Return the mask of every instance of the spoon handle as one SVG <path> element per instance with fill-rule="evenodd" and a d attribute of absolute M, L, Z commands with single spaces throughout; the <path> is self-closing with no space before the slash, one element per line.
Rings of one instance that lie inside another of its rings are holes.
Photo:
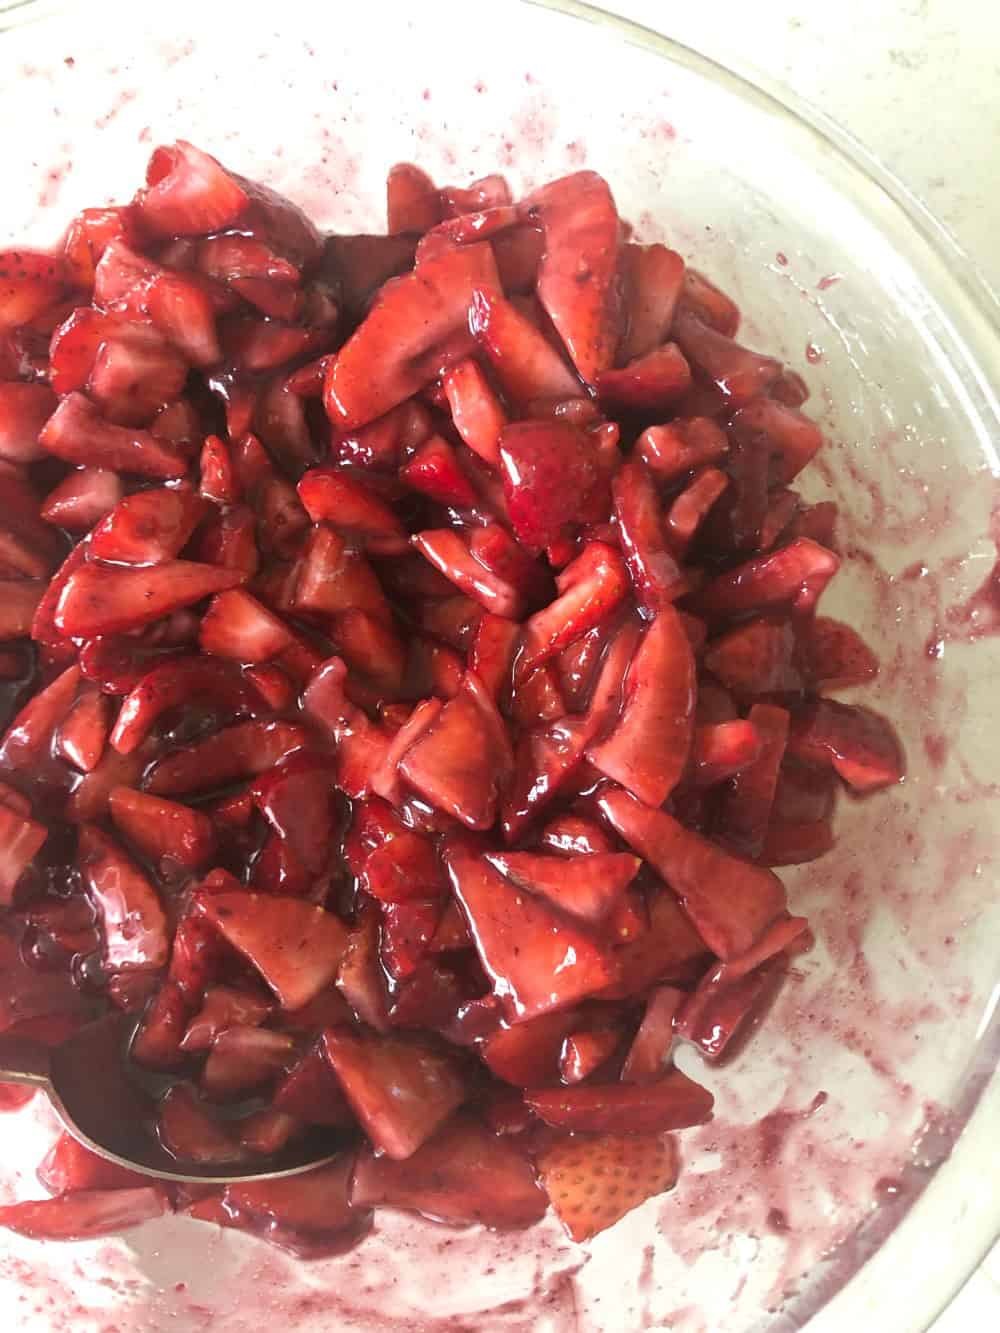
<path fill-rule="evenodd" d="M 28 1038 L 0 1035 L 0 1082 L 11 1082 L 44 1087 L 50 1085 L 51 1053 L 49 1048 L 41 1042 Z"/>

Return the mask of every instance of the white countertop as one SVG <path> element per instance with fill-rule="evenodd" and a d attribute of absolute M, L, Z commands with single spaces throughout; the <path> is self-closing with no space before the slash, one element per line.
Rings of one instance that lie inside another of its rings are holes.
<path fill-rule="evenodd" d="M 996 184 L 1000 155 L 1000 8 L 993 0 L 841 0 L 836 6 L 825 0 L 708 0 L 693 4 L 669 0 L 605 0 L 602 6 L 660 31 L 751 77 L 756 73 L 788 87 L 848 129 L 908 186 L 954 234 L 996 292 L 1000 292 L 1000 192 Z M 1000 1328 L 1000 1248 L 999 1244 L 928 1333 L 989 1333 Z"/>

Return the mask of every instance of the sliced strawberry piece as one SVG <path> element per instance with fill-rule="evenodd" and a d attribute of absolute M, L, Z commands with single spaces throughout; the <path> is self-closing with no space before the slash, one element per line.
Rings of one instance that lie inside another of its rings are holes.
<path fill-rule="evenodd" d="M 653 616 L 688 590 L 687 580 L 680 568 L 668 542 L 659 500 L 651 473 L 641 461 L 633 459 L 625 463 L 618 471 L 612 483 L 614 510 L 621 542 L 637 599 L 647 614 Z"/>
<path fill-rule="evenodd" d="M 628 574 L 622 559 L 612 547 L 600 542 L 588 542 L 581 553 L 556 577 L 559 597 L 529 619 L 525 626 L 522 650 L 517 665 L 518 675 L 527 675 L 574 640 L 607 618 L 628 591 Z"/>
<path fill-rule="evenodd" d="M 827 617 L 813 617 L 796 627 L 798 646 L 805 673 L 815 687 L 830 690 L 865 684 L 878 675 L 879 663 L 871 649 L 850 626 Z"/>
<path fill-rule="evenodd" d="M 46 522 L 74 533 L 87 532 L 117 505 L 123 497 L 124 489 L 117 474 L 97 468 L 83 468 L 74 469 L 47 495 L 39 513 Z"/>
<path fill-rule="evenodd" d="M 477 494 L 468 477 L 460 466 L 457 453 L 450 444 L 439 435 L 432 435 L 417 451 L 400 473 L 400 479 L 413 489 L 444 505 L 459 508 L 470 508 L 476 505 Z"/>
<path fill-rule="evenodd" d="M 30 631 L 35 613 L 46 586 L 38 580 L 9 580 L 0 578 L 0 642 L 26 637 Z"/>
<path fill-rule="evenodd" d="M 169 933 L 165 915 L 155 890 L 143 873 L 121 850 L 114 841 L 95 826 L 85 824 L 80 828 L 78 858 L 85 886 L 97 910 L 104 937 L 104 956 L 107 966 L 113 970 L 156 970 L 165 966 L 169 955 Z"/>
<path fill-rule="evenodd" d="M 743 719 L 702 724 L 695 728 L 689 768 L 686 780 L 693 786 L 700 789 L 716 785 L 732 777 L 753 764 L 760 757 L 763 747 L 763 738 L 752 720 Z"/>
<path fill-rule="evenodd" d="M 519 837 L 525 828 L 572 778 L 583 762 L 586 747 L 593 730 L 586 719 L 564 718 L 534 732 L 526 733 L 520 738 L 515 758 L 514 772 L 503 801 L 501 825 L 505 841 L 511 843 Z"/>
<path fill-rule="evenodd" d="M 145 790 L 157 795 L 172 796 L 219 787 L 267 771 L 287 755 L 306 746 L 311 739 L 304 728 L 293 723 L 250 721 L 224 728 L 165 757 L 156 764 L 144 779 Z"/>
<path fill-rule="evenodd" d="M 9 726 L 0 745 L 0 768 L 17 769 L 36 766 L 55 737 L 58 728 L 70 710 L 76 697 L 80 678 L 79 668 L 74 665 L 62 672 L 45 688 L 30 698 Z"/>
<path fill-rule="evenodd" d="M 479 678 L 494 700 L 499 701 L 503 696 L 510 682 L 512 666 L 520 634 L 519 625 L 507 619 L 487 612 L 480 620 L 472 643 L 469 650 L 469 667 Z"/>
<path fill-rule="evenodd" d="M 332 617 L 353 608 L 384 618 L 389 618 L 389 609 L 378 579 L 367 560 L 357 552 L 349 549 L 343 537 L 329 527 L 318 523 L 310 533 L 302 552 L 294 597 L 296 609 Z"/>
<path fill-rule="evenodd" d="M 648 809 L 620 789 L 608 789 L 597 796 L 597 805 L 614 829 L 667 881 L 710 949 L 724 960 L 746 952 L 785 906 L 783 884 L 770 871 L 737 859 L 681 824 L 663 811 Z"/>
<path fill-rule="evenodd" d="M 547 246 L 538 272 L 538 295 L 585 382 L 594 383 L 598 374 L 611 367 L 619 340 L 619 305 L 616 280 L 619 258 L 621 228 L 613 197 L 605 181 L 594 172 L 579 172 L 546 185 L 529 196 L 521 207 L 529 219 L 541 218 Z"/>
<path fill-rule="evenodd" d="M 0 458 L 18 464 L 34 462 L 45 456 L 45 452 L 38 442 L 38 435 L 58 404 L 56 397 L 47 385 L 10 382 L 0 384 Z"/>
<path fill-rule="evenodd" d="M 337 1128 L 349 1128 L 355 1125 L 354 1116 L 345 1098 L 340 1082 L 326 1057 L 324 1044 L 320 1040 L 308 1050 L 280 1082 L 273 1097 L 273 1105 L 302 1123 L 321 1125 Z"/>
<path fill-rule="evenodd" d="M 804 682 L 796 661 L 796 635 L 789 622 L 756 619 L 732 629 L 709 643 L 705 656 L 705 665 L 721 682 L 736 693 L 746 696 L 800 691 Z"/>
<path fill-rule="evenodd" d="M 712 1060 L 720 1059 L 734 1039 L 773 994 L 783 975 L 779 960 L 773 960 L 732 979 L 725 978 L 726 966 L 719 967 L 705 977 L 695 992 L 687 998 L 677 1017 L 676 1026 L 679 1035 L 696 1046 L 701 1054 Z"/>
<path fill-rule="evenodd" d="M 500 433 L 507 424 L 506 413 L 476 362 L 466 358 L 452 367 L 443 376 L 442 387 L 448 402 L 455 428 L 466 445 L 489 464 L 498 462 Z"/>
<path fill-rule="evenodd" d="M 244 1149 L 231 1137 L 227 1124 L 214 1118 L 200 1102 L 190 1085 L 177 1083 L 170 1088 L 160 1103 L 158 1131 L 162 1144 L 179 1162 L 193 1162 L 203 1165 L 237 1163 L 245 1157 Z"/>
<path fill-rule="evenodd" d="M 58 753 L 82 772 L 89 773 L 95 769 L 103 756 L 111 724 L 111 701 L 94 687 L 90 686 L 84 688 L 60 727 L 56 747 Z"/>
<path fill-rule="evenodd" d="M 860 793 L 867 793 L 902 781 L 905 769 L 904 757 L 897 737 L 885 719 L 871 710 L 826 699 L 816 701 L 794 719 L 788 741 L 788 752 L 799 760 L 820 766 L 830 765 L 851 788 Z"/>
<path fill-rule="evenodd" d="M 240 499 L 240 490 L 229 449 L 225 442 L 215 435 L 208 435 L 205 440 L 200 456 L 200 494 L 220 505 L 232 505 Z"/>
<path fill-rule="evenodd" d="M 811 461 L 823 444 L 823 434 L 813 421 L 793 408 L 785 406 L 771 398 L 762 396 L 754 399 L 734 414 L 729 427 L 735 439 L 743 441 L 753 441 L 769 456 L 771 480 L 781 485 L 788 485 Z"/>
<path fill-rule="evenodd" d="M 788 738 L 789 714 L 785 709 L 766 704 L 755 704 L 747 715 L 762 740 L 760 752 L 754 760 L 735 775 L 723 796 L 719 810 L 719 840 L 738 854 L 754 860 L 760 855 L 770 820 L 778 777 Z"/>
<path fill-rule="evenodd" d="M 390 235 L 408 232 L 427 232 L 440 221 L 443 215 L 439 193 L 429 176 L 419 168 L 408 163 L 400 163 L 390 168 L 386 184 L 388 231 Z"/>
<path fill-rule="evenodd" d="M 466 673 L 460 693 L 448 702 L 429 727 L 402 757 L 398 769 L 406 781 L 435 807 L 452 815 L 471 829 L 487 829 L 493 823 L 500 791 L 511 770 L 513 762 L 503 723 L 492 700 L 472 673 Z"/>
<path fill-rule="evenodd" d="M 334 761 L 330 756 L 299 752 L 290 755 L 262 775 L 254 786 L 254 799 L 264 817 L 279 836 L 287 842 L 291 850 L 310 875 L 317 875 L 326 867 L 333 833 L 332 803 Z"/>
<path fill-rule="evenodd" d="M 561 537 L 586 514 L 594 492 L 602 478 L 594 439 L 584 431 L 565 421 L 548 420 L 516 423 L 505 428 L 500 438 L 500 459 L 510 520 L 519 541 L 530 550 L 539 552 Z"/>
<path fill-rule="evenodd" d="M 176 399 L 183 391 L 188 371 L 187 363 L 156 331 L 134 323 L 119 337 L 110 338 L 100 346 L 87 382 L 88 392 L 108 421 L 124 426 L 138 427 L 148 424 L 164 406 Z"/>
<path fill-rule="evenodd" d="M 810 820 L 796 820 L 775 818 L 772 822 L 765 837 L 760 859 L 761 864 L 771 867 L 805 864 L 825 855 L 832 847 L 834 842 L 833 830 L 829 818 Z"/>
<path fill-rule="evenodd" d="M 641 1086 L 625 1083 L 582 1086 L 559 1089 L 538 1089 L 525 1091 L 525 1102 L 547 1124 L 556 1128 L 585 1133 L 609 1133 L 615 1130 L 628 1134 L 653 1134 L 700 1124 L 710 1118 L 714 1100 L 712 1094 L 676 1069 L 671 1069 L 656 1081 Z"/>
<path fill-rule="evenodd" d="M 754 558 L 715 578 L 696 595 L 696 609 L 711 616 L 740 614 L 790 605 L 794 611 L 801 613 L 812 611 L 823 591 L 840 566 L 840 560 L 831 551 L 806 538 L 798 538 L 773 553 Z"/>
<path fill-rule="evenodd" d="M 214 596 L 202 618 L 199 637 L 201 649 L 206 654 L 223 657 L 243 663 L 266 662 L 279 655 L 293 643 L 292 634 L 282 621 L 243 589 L 232 588 Z"/>
<path fill-rule="evenodd" d="M 229 716 L 251 713 L 260 702 L 236 667 L 229 662 L 192 656 L 172 658 L 141 674 L 138 683 L 129 690 L 123 702 L 111 736 L 111 744 L 121 754 L 131 754 L 144 742 L 161 717 L 177 707 L 197 701 Z M 90 678 L 96 678 L 103 688 L 120 682 L 107 679 L 109 663 L 84 662 Z M 125 692 L 116 687 L 114 693 Z"/>
<path fill-rule="evenodd" d="M 4 804 L 0 806 L 0 905 L 7 907 L 11 906 L 18 881 L 47 839 L 47 830 L 33 820 L 17 813 Z"/>
<path fill-rule="evenodd" d="M 648 999 L 644 1016 L 630 1048 L 622 1070 L 622 1081 L 643 1084 L 654 1082 L 663 1075 L 673 1047 L 675 1019 L 686 997 L 684 992 L 670 986 L 660 986 L 653 990 Z"/>
<path fill-rule="evenodd" d="M 368 309 L 374 297 L 388 280 L 405 273 L 413 267 L 417 238 L 412 233 L 392 236 L 376 235 L 329 235 L 325 242 L 324 271 L 333 273 L 337 281 L 340 298 L 349 317 L 354 320 L 361 318 Z"/>
<path fill-rule="evenodd" d="M 629 1136 L 606 1134 L 596 1138 L 563 1138 L 545 1148 L 536 1159 L 541 1183 L 571 1239 L 581 1243 L 609 1228 L 648 1199 L 662 1194 L 671 1188 L 677 1179 L 679 1163 L 675 1141 L 657 1134 Z"/>
<path fill-rule="evenodd" d="M 63 293 L 66 276 L 61 259 L 54 255 L 28 249 L 6 250 L 0 251 L 0 329 L 12 329 L 29 323 L 58 302 Z"/>
<path fill-rule="evenodd" d="M 41 1201 L 27 1201 L 0 1207 L 0 1226 L 35 1240 L 83 1240 L 113 1235 L 163 1215 L 168 1206 L 163 1190 L 151 1188 L 105 1190 L 101 1189 L 84 1190 Z M 0 286 L 0 301 L 4 292 Z"/>
<path fill-rule="evenodd" d="M 233 1026 L 220 1033 L 213 1044 L 201 1074 L 200 1085 L 203 1095 L 214 1102 L 232 1100 L 269 1082 L 285 1070 L 294 1058 L 294 1044 L 289 1035 L 249 1026 Z"/>
<path fill-rule="evenodd" d="M 704 323 L 688 310 L 680 309 L 674 320 L 673 335 L 690 363 L 716 384 L 732 405 L 741 406 L 767 389 L 781 373 L 781 363 L 772 358 L 746 349 Z"/>
<path fill-rule="evenodd" d="M 644 246 L 631 243 L 624 246 L 621 253 L 621 265 L 623 288 L 623 317 L 624 331 L 619 345 L 617 358 L 620 364 L 626 364 L 651 352 L 667 340 L 680 293 L 685 271 L 684 263 L 680 255 L 660 244 Z"/>
<path fill-rule="evenodd" d="M 674 342 L 666 343 L 629 362 L 621 369 L 605 369 L 597 377 L 596 385 L 598 396 L 602 404 L 625 412 L 651 414 L 663 412 L 684 395 L 691 385 L 691 373 L 687 360 Z"/>
<path fill-rule="evenodd" d="M 363 879 L 365 887 L 372 896 L 385 903 L 399 903 L 417 899 L 428 899 L 439 896 L 446 887 L 442 871 L 432 842 L 417 834 L 404 830 L 381 847 L 373 850 L 365 861 Z"/>
<path fill-rule="evenodd" d="M 272 1156 L 282 1151 L 303 1129 L 302 1123 L 296 1118 L 270 1107 L 241 1118 L 238 1123 L 240 1145 L 249 1152 L 267 1157 Z"/>
<path fill-rule="evenodd" d="M 548 906 L 516 889 L 468 846 L 454 839 L 445 848 L 444 857 L 454 892 L 466 915 L 483 965 L 510 1020 L 522 1020 L 576 1003 L 581 997 L 598 992 L 614 980 L 613 964 L 597 943 L 576 924 L 557 916 Z"/>
<path fill-rule="evenodd" d="M 60 560 L 64 548 L 60 539 L 38 515 L 38 500 L 33 488 L 13 466 L 3 465 L 0 478 L 0 562 L 19 574 L 31 578 L 47 577 Z"/>
<path fill-rule="evenodd" d="M 724 459 L 730 448 L 725 434 L 715 422 L 705 417 L 697 417 L 686 420 L 678 419 L 669 424 L 650 427 L 642 433 L 636 443 L 635 452 L 646 464 L 659 481 L 664 483 L 674 481 L 695 468 L 714 463 Z"/>
<path fill-rule="evenodd" d="M 621 1041 L 621 1029 L 615 1026 L 596 1026 L 571 1033 L 566 1039 L 560 1053 L 559 1062 L 560 1078 L 565 1085 L 572 1085 L 583 1082 L 608 1061 L 618 1048 Z"/>
<path fill-rule="evenodd" d="M 71 222 L 62 243 L 63 254 L 70 282 L 73 287 L 89 288 L 93 285 L 96 265 L 110 242 L 117 240 L 129 245 L 134 245 L 136 226 L 134 212 L 131 206 L 83 209 Z"/>
<path fill-rule="evenodd" d="M 227 1187 L 222 1198 L 222 1224 L 255 1233 L 302 1259 L 316 1259 L 340 1254 L 356 1245 L 371 1226 L 371 1213 L 350 1205 L 349 1192 L 353 1162 L 351 1155 L 344 1155 L 329 1165 L 290 1177 L 256 1181 L 235 1182 Z"/>
<path fill-rule="evenodd" d="M 588 748 L 588 757 L 597 768 L 654 807 L 661 805 L 679 780 L 687 764 L 692 740 L 695 697 L 695 666 L 688 639 L 677 613 L 671 608 L 663 608 L 645 632 L 625 679 L 623 711 L 606 739 Z"/>
<path fill-rule="evenodd" d="M 679 304 L 681 308 L 693 314 L 704 323 L 727 337 L 734 337 L 740 325 L 740 312 L 738 306 L 723 292 L 698 270 L 688 267 L 684 274 Z"/>
<path fill-rule="evenodd" d="M 495 291 L 500 285 L 492 252 L 486 243 L 454 248 L 426 261 L 418 269 L 383 286 L 369 315 L 333 360 L 327 375 L 323 399 L 331 420 L 344 426 L 359 426 L 379 416 L 425 386 L 469 353 L 467 316 L 474 290 Z"/>
<path fill-rule="evenodd" d="M 315 469 L 306 473 L 298 485 L 298 493 L 309 516 L 315 523 L 328 522 L 338 529 L 352 535 L 375 554 L 388 555 L 401 554 L 406 548 L 406 534 L 401 522 L 393 510 L 367 487 L 335 469 Z"/>
<path fill-rule="evenodd" d="M 382 771 L 390 740 L 388 733 L 374 723 L 348 699 L 345 693 L 346 667 L 341 659 L 334 657 L 321 664 L 310 680 L 303 695 L 303 706 L 305 713 L 326 728 L 337 742 L 338 762 L 337 783 L 345 793 L 356 799 L 363 799 L 371 793 L 374 774 Z"/>
<path fill-rule="evenodd" d="M 685 555 L 698 530 L 722 495 L 732 485 L 726 474 L 715 468 L 707 467 L 698 472 L 684 491 L 673 500 L 666 514 L 666 529 L 671 547 L 680 558 Z"/>
<path fill-rule="evenodd" d="M 245 505 L 234 505 L 207 522 L 201 529 L 192 552 L 201 562 L 239 571 L 252 579 L 258 572 L 260 557 L 257 545 L 256 520 L 252 511 Z"/>
<path fill-rule="evenodd" d="M 639 859 L 628 854 L 611 852 L 567 857 L 553 854 L 521 852 L 488 852 L 487 860 L 518 887 L 545 898 L 570 915 L 593 924 L 602 922 L 620 901 L 640 867 Z"/>
<path fill-rule="evenodd" d="M 156 867 L 175 864 L 187 870 L 196 870 L 206 865 L 214 855 L 216 840 L 212 821 L 206 816 L 186 806 L 125 787 L 117 787 L 109 795 L 109 813 L 116 828 Z"/>
<path fill-rule="evenodd" d="M 87 772 L 75 783 L 66 803 L 64 815 L 68 822 L 77 823 L 98 821 L 107 817 L 110 792 L 119 785 L 131 786 L 138 783 L 143 770 L 149 762 L 149 754 L 141 751 L 125 756 L 119 754 L 111 748 L 106 748 L 97 764 L 91 771 Z"/>
<path fill-rule="evenodd" d="M 383 759 L 371 776 L 371 789 L 390 803 L 400 806 L 405 798 L 398 766 L 402 758 L 416 741 L 428 730 L 440 714 L 443 704 L 439 699 L 427 699 L 417 704 L 407 720 L 394 735 L 387 748 Z"/>
<path fill-rule="evenodd" d="M 131 1171 L 93 1152 L 71 1135 L 64 1132 L 58 1138 L 43 1160 L 37 1172 L 40 1182 L 51 1194 L 58 1195 L 85 1190 L 105 1190 L 138 1189 L 146 1187 L 148 1178 L 137 1172 Z"/>
<path fill-rule="evenodd" d="M 359 1019 L 377 1031 L 386 1031 L 388 1027 L 388 994 L 385 974 L 382 969 L 379 956 L 379 923 L 380 913 L 370 904 L 359 914 L 355 928 L 349 934 L 348 943 L 337 977 L 337 987 Z"/>
<path fill-rule="evenodd" d="M 230 1028 L 245 1028 L 258 1026 L 270 1016 L 273 1007 L 264 994 L 217 985 L 206 992 L 203 1003 L 197 1014 L 188 1024 L 180 1044 L 181 1049 L 186 1052 L 197 1052 L 209 1050 L 220 1035 Z"/>
<path fill-rule="evenodd" d="M 421 1042 L 350 1032 L 346 1029 L 330 1029 L 323 1036 L 326 1055 L 352 1108 L 374 1147 L 396 1161 L 411 1157 L 468 1096 L 456 1059 Z"/>
<path fill-rule="evenodd" d="M 469 541 L 471 553 L 476 560 L 495 576 L 516 589 L 529 608 L 546 603 L 551 593 L 551 585 L 548 575 L 539 562 L 531 558 L 501 523 L 492 522 L 482 526 L 473 527 Z"/>
<path fill-rule="evenodd" d="M 474 599 L 490 613 L 512 620 L 518 619 L 523 612 L 523 601 L 517 588 L 488 569 L 474 558 L 466 541 L 456 532 L 449 529 L 435 529 L 416 534 L 412 540 L 415 546 L 428 561 L 466 595 Z"/>
<path fill-rule="evenodd" d="M 149 568 L 123 569 L 84 564 L 72 572 L 61 592 L 55 614 L 56 628 L 69 637 L 88 638 L 127 631 L 160 619 L 183 607 L 189 606 L 219 591 L 241 585 L 247 577 L 243 572 L 185 561 L 174 560 Z"/>
<path fill-rule="evenodd" d="M 174 446 L 157 439 L 151 432 L 112 424 L 101 417 L 97 409 L 80 393 L 74 392 L 67 395 L 47 422 L 38 439 L 45 451 L 67 462 L 158 479 L 180 478 L 187 472 L 187 460 Z"/>
<path fill-rule="evenodd" d="M 530 293 L 535 290 L 538 271 L 545 248 L 544 233 L 539 229 L 522 223 L 497 233 L 490 238 L 503 291 L 507 296 Z"/>
<path fill-rule="evenodd" d="M 794 491 L 778 488 L 770 492 L 767 509 L 760 526 L 757 549 L 762 552 L 770 550 L 781 542 L 782 538 L 788 534 L 788 530 L 799 509 L 799 498 Z"/>
<path fill-rule="evenodd" d="M 533 323 L 510 302 L 493 292 L 480 288 L 474 292 L 470 325 L 479 344 L 487 356 L 505 394 L 517 406 L 523 408 L 537 400 L 559 400 L 578 397 L 580 390 L 579 382 L 555 349 Z"/>
<path fill-rule="evenodd" d="M 167 487 L 150 489 L 124 498 L 93 531 L 90 542 L 90 558 L 132 565 L 156 565 L 174 559 L 186 544 L 203 514 L 203 504 L 196 492 L 186 485 L 178 488 Z"/>
<path fill-rule="evenodd" d="M 418 243 L 415 258 L 418 266 L 451 248 L 489 239 L 516 224 L 518 220 L 518 212 L 510 203 L 467 211 L 443 220 L 422 237 Z"/>
<path fill-rule="evenodd" d="M 336 917 L 320 908 L 300 900 L 249 893 L 222 893 L 200 896 L 198 910 L 218 931 L 223 938 L 252 962 L 286 1009 L 298 1009 L 321 991 L 336 975 L 347 944 L 347 930 Z"/>
<path fill-rule="evenodd" d="M 455 1225 L 478 1223 L 494 1229 L 524 1228 L 541 1219 L 546 1209 L 546 1199 L 537 1185 L 527 1159 L 506 1138 L 498 1136 L 468 1116 L 458 1116 L 402 1163 L 363 1150 L 355 1165 L 351 1196 L 353 1206 L 387 1205 L 421 1213 L 433 1219 Z"/>
<path fill-rule="evenodd" d="M 671 892 L 661 887 L 650 895 L 647 910 L 649 921 L 618 936 L 619 942 L 613 953 L 619 979 L 603 993 L 603 999 L 624 999 L 644 995 L 654 984 L 664 981 L 687 983 L 700 976 L 708 960 L 708 951 L 704 942 Z M 626 905 L 636 905 L 626 897 Z"/>
<path fill-rule="evenodd" d="M 202 235 L 231 227 L 246 209 L 249 202 L 247 194 L 238 182 L 217 160 L 182 139 L 173 145 L 157 147 L 147 169 L 147 187 L 138 193 L 135 204 L 143 225 L 158 236 Z"/>

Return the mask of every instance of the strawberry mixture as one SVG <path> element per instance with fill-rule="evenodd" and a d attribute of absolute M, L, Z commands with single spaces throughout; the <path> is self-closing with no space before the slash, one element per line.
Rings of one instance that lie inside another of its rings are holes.
<path fill-rule="evenodd" d="M 0 751 L 0 1029 L 55 1043 L 109 1009 L 134 1016 L 128 1060 L 149 1086 L 149 1128 L 182 1165 L 260 1162 L 320 1126 L 342 1150 L 332 1164 L 280 1181 L 169 1189 L 103 1161 L 63 1134 L 38 1170 L 51 1199 L 0 1207 L 0 1223 L 34 1238 L 104 1235 L 172 1209 L 258 1234 L 305 1257 L 338 1253 L 362 1239 L 378 1206 L 412 1210 L 444 1223 L 526 1228 L 553 1208 L 574 1240 L 585 1241 L 676 1181 L 676 1134 L 712 1115 L 712 1095 L 671 1063 L 678 1040 L 716 1061 L 744 1037 L 809 933 L 774 871 L 828 852 L 837 790 L 866 794 L 902 778 L 902 754 L 884 719 L 827 693 L 872 679 L 877 662 L 850 627 L 816 613 L 836 568 L 833 504 L 803 504 L 793 485 L 823 443 L 798 375 L 737 341 L 737 306 L 671 248 L 634 242 L 602 177 L 581 171 L 516 200 L 500 176 L 443 189 L 406 164 L 388 173 L 388 235 L 321 235 L 296 206 L 184 142 L 154 151 L 144 186 L 128 206 L 84 210 L 55 253 L 0 253 L 0 671 L 6 720 Z M 0 1105 L 13 1109 L 29 1094 L 0 1086 Z"/>

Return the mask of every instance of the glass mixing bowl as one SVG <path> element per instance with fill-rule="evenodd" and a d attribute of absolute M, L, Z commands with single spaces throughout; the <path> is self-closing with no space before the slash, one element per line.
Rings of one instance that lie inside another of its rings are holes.
<path fill-rule="evenodd" d="M 5 1235 L 0 1260 L 0 1320 L 21 1332 L 242 1332 L 268 1321 L 292 1333 L 412 1329 L 723 1333 L 887 1327 L 905 1333 L 926 1328 L 1000 1229 L 996 999 L 1000 908 L 996 893 L 1000 624 L 996 539 L 1000 539 L 1000 343 L 997 306 L 952 241 L 899 185 L 833 126 L 665 39 L 567 0 L 546 4 L 370 1 L 351 7 L 208 5 L 176 0 L 168 7 L 14 5 L 0 49 L 1 240 L 52 241 L 77 208 L 131 195 L 153 144 L 183 136 L 292 196 L 324 225 L 351 230 L 381 227 L 385 167 L 405 158 L 456 184 L 497 169 L 520 187 L 586 165 L 604 173 L 642 240 L 666 239 L 740 300 L 746 341 L 786 357 L 803 372 L 830 442 L 809 496 L 837 499 L 845 570 L 824 608 L 855 623 L 881 655 L 882 675 L 868 698 L 895 720 L 909 755 L 906 783 L 873 801 L 843 803 L 835 851 L 787 876 L 793 908 L 809 914 L 818 937 L 752 1042 L 725 1068 L 706 1070 L 690 1051 L 679 1058 L 717 1094 L 715 1122 L 682 1135 L 684 1174 L 672 1194 L 649 1202 L 586 1249 L 569 1245 L 554 1222 L 500 1239 L 385 1214 L 365 1247 L 343 1258 L 304 1266 L 247 1238 L 172 1217 L 113 1241 L 51 1248 Z M 30 1171 L 52 1129 L 42 1107 L 6 1119 L 2 1155 L 7 1195 L 34 1192 Z"/>

